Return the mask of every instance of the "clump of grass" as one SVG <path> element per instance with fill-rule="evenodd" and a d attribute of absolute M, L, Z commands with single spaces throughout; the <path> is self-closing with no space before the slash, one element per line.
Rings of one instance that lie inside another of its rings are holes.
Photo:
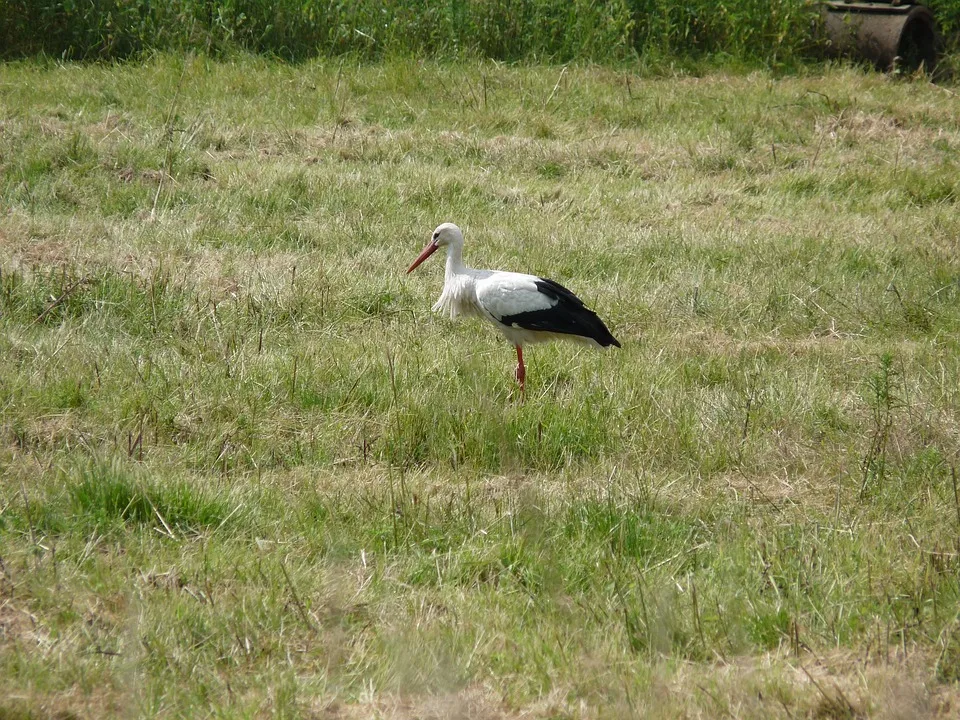
<path fill-rule="evenodd" d="M 220 528 L 233 516 L 223 497 L 214 496 L 186 480 L 168 479 L 162 484 L 152 480 L 130 463 L 116 459 L 109 461 L 88 460 L 79 462 L 64 471 L 45 497 L 24 506 L 18 523 L 22 528 L 56 534 L 75 532 L 111 533 L 127 528 L 144 527 L 154 529 L 171 536 L 175 533 L 198 533 Z"/>

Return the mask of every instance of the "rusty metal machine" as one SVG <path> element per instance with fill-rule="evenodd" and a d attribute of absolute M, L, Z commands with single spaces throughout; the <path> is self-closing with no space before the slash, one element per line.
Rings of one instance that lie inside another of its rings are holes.
<path fill-rule="evenodd" d="M 822 4 L 822 10 L 828 53 L 837 56 L 857 56 L 870 60 L 878 69 L 912 72 L 922 67 L 929 73 L 937 63 L 938 37 L 935 18 L 926 6 L 898 0 L 879 0 L 872 2 L 848 2 L 843 0 L 831 1 Z"/>

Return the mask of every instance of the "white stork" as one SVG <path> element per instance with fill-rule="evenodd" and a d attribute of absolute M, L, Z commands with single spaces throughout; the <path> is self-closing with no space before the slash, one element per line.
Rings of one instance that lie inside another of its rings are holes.
<path fill-rule="evenodd" d="M 429 243 L 408 269 L 409 274 L 442 246 L 447 248 L 445 279 L 442 293 L 432 311 L 447 313 L 452 319 L 459 315 L 478 316 L 492 323 L 508 341 L 515 345 L 517 356 L 516 378 L 523 393 L 525 384 L 523 345 L 555 339 L 568 339 L 601 348 L 620 345 L 597 315 L 586 307 L 576 295 L 552 280 L 526 274 L 469 268 L 463 264 L 462 253 L 464 238 L 459 226 L 446 222 L 436 228 Z"/>

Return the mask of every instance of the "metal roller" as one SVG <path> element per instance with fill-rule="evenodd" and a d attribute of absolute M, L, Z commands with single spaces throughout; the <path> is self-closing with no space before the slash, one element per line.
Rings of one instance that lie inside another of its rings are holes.
<path fill-rule="evenodd" d="M 923 66 L 928 72 L 934 68 L 937 59 L 938 37 L 935 20 L 929 9 L 922 5 L 902 4 L 899 0 L 890 2 L 828 2 L 822 5 L 828 53 L 835 56 L 858 56 L 869 60 L 879 69 L 913 71 Z"/>

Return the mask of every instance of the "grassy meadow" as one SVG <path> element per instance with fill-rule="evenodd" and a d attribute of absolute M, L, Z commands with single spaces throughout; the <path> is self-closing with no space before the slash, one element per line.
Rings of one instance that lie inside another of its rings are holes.
<path fill-rule="evenodd" d="M 507 66 L 493 62 L 315 60 L 292 66 L 246 56 L 224 61 L 158 55 L 140 64 L 82 65 L 29 61 L 0 65 L 0 717 L 431 718 L 947 718 L 960 709 L 960 101 L 955 88 L 832 66 L 777 79 L 770 72 L 655 75 L 595 66 Z M 529 348 L 526 400 L 514 391 L 512 349 L 477 321 L 450 322 L 429 312 L 443 281 L 439 257 L 404 275 L 437 223 L 463 226 L 468 264 L 540 273 L 572 288 L 605 319 L 624 349 L 604 353 L 563 343 Z"/>

